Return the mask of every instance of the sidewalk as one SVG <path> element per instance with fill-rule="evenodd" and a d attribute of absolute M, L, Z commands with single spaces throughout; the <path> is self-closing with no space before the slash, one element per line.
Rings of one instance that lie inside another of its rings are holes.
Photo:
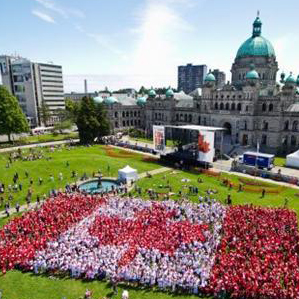
<path fill-rule="evenodd" d="M 65 144 L 73 142 L 77 142 L 80 140 L 78 139 L 72 139 L 72 141 L 68 140 L 55 141 L 51 142 L 39 143 L 32 144 L 19 146 L 13 147 L 4 148 L 0 149 L 0 153 L 10 152 L 11 151 L 15 151 L 19 149 L 19 148 L 22 149 L 38 147 L 50 146 L 55 145 Z"/>

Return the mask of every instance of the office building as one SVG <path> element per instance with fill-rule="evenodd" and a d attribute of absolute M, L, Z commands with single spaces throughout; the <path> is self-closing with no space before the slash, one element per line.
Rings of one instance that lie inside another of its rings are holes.
<path fill-rule="evenodd" d="M 178 69 L 178 89 L 179 91 L 183 91 L 187 94 L 188 94 L 198 88 L 203 86 L 205 75 L 206 77 L 207 71 L 207 66 L 205 65 L 196 65 L 188 64 L 185 66 L 179 66 Z"/>
<path fill-rule="evenodd" d="M 31 127 L 34 127 L 43 125 L 39 107 L 40 108 L 43 104 L 47 105 L 50 111 L 50 117 L 47 124 L 49 127 L 59 120 L 57 114 L 57 110 L 61 109 L 65 109 L 62 68 L 61 66 L 48 63 L 34 63 L 27 59 L 19 57 L 15 57 L 3 55 L 4 56 L 0 56 L 0 70 L 2 78 L 2 84 L 7 87 L 10 92 L 17 98 L 22 109 L 28 120 Z"/>

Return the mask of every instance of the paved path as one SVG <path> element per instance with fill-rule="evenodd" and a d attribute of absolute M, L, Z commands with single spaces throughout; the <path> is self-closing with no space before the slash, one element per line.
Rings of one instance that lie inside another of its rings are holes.
<path fill-rule="evenodd" d="M 25 145 L 13 147 L 4 148 L 0 149 L 0 153 L 10 152 L 11 151 L 15 151 L 19 149 L 19 148 L 24 149 L 29 148 L 40 147 L 56 145 L 65 144 L 73 142 L 77 142 L 80 140 L 78 139 L 72 139 L 72 141 L 68 140 L 55 141 L 51 142 L 40 143 Z"/>

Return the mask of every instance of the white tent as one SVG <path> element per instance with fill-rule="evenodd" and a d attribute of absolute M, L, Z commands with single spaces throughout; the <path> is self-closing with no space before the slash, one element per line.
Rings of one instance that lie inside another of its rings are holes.
<path fill-rule="evenodd" d="M 294 167 L 299 168 L 299 150 L 295 152 L 288 155 L 287 154 L 286 161 L 286 166 L 290 167 Z"/>
<path fill-rule="evenodd" d="M 118 170 L 118 179 L 123 182 L 131 182 L 132 180 L 136 181 L 138 179 L 138 175 L 137 170 L 132 168 L 128 165 L 122 169 Z"/>

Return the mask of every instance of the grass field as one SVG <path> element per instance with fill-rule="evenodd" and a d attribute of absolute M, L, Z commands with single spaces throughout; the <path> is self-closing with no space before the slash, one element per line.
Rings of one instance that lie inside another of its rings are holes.
<path fill-rule="evenodd" d="M 162 167 L 155 162 L 144 161 L 143 156 L 138 154 L 129 154 L 122 150 L 108 150 L 103 146 L 94 146 L 92 147 L 77 147 L 69 150 L 65 148 L 57 150 L 53 153 L 44 150 L 45 156 L 52 158 L 48 161 L 45 159 L 28 162 L 18 161 L 13 163 L 11 168 L 5 169 L 8 155 L 0 155 L 0 181 L 7 185 L 11 183 L 13 174 L 17 171 L 23 184 L 23 191 L 14 194 L 14 202 L 24 203 L 25 195 L 29 186 L 29 179 L 25 179 L 25 169 L 30 173 L 29 178 L 33 177 L 34 200 L 37 194 L 47 193 L 49 189 L 62 187 L 67 183 L 72 183 L 71 171 L 75 170 L 81 175 L 85 172 L 90 175 L 100 169 L 105 176 L 117 176 L 117 170 L 127 164 L 138 169 L 139 173 Z M 199 195 L 205 195 L 207 189 L 215 189 L 219 192 L 212 196 L 223 203 L 228 193 L 231 193 L 233 204 L 250 204 L 266 206 L 283 206 L 285 197 L 289 198 L 289 207 L 295 210 L 299 216 L 299 199 L 296 195 L 299 190 L 280 186 L 266 182 L 259 183 L 250 178 L 242 183 L 249 191 L 238 192 L 238 186 L 241 182 L 239 176 L 223 174 L 219 177 L 181 171 L 169 172 L 140 180 L 136 185 L 142 188 L 142 198 L 148 198 L 145 189 L 153 189 L 159 193 L 165 193 L 169 191 L 165 186 L 168 180 L 174 194 L 171 198 L 175 200 L 179 199 L 178 193 L 181 189 L 183 195 L 196 203 Z M 19 271 L 10 271 L 4 276 L 0 276 L 0 287 L 3 291 L 3 298 L 12 299 L 60 299 L 64 297 L 68 299 L 77 299 L 83 296 L 87 287 L 94 292 L 93 298 L 98 299 L 111 294 L 111 289 L 108 283 L 98 281 L 88 282 L 72 279 L 60 279 L 44 276 L 36 276 L 30 273 L 23 273 Z M 175 295 L 149 290 L 137 289 L 125 287 L 130 293 L 130 299 L 166 299 L 175 298 L 180 299 L 187 298 L 194 299 L 199 297 L 184 295 Z M 189 184 L 199 187 L 199 194 L 195 195 L 189 194 Z M 234 186 L 230 191 L 222 182 L 225 178 L 231 181 Z M 261 198 L 260 188 L 265 188 L 266 192 L 265 198 Z M 39 187 L 38 180 L 39 176 L 44 179 L 44 183 Z M 9 219 L 0 219 L 0 226 L 4 225 Z M 63 180 L 59 182 L 58 177 L 60 171 L 63 175 Z M 54 175 L 55 181 L 51 182 L 49 178 L 50 174 Z M 121 290 L 119 290 L 118 296 L 112 298 L 121 298 Z M 198 177 L 202 178 L 202 183 L 197 182 Z M 268 193 L 274 190 L 279 193 L 273 194 Z M 66 165 L 67 160 L 70 165 Z"/>
<path fill-rule="evenodd" d="M 33 178 L 33 200 L 36 200 L 37 195 L 41 196 L 48 193 L 51 189 L 57 189 L 62 188 L 68 183 L 74 182 L 77 179 L 71 178 L 72 171 L 76 171 L 79 179 L 85 172 L 89 177 L 94 172 L 101 171 L 104 176 L 117 177 L 117 171 L 128 164 L 132 167 L 137 169 L 139 173 L 162 167 L 155 162 L 143 162 L 143 156 L 139 154 L 131 154 L 127 155 L 122 153 L 122 150 L 115 150 L 109 155 L 103 146 L 95 146 L 91 147 L 71 147 L 69 151 L 65 146 L 61 149 L 56 149 L 54 153 L 49 152 L 49 149 L 43 149 L 44 156 L 50 158 L 50 160 L 42 159 L 34 161 L 17 161 L 12 164 L 10 168 L 5 168 L 8 161 L 9 154 L 4 154 L 0 155 L 0 182 L 4 183 L 6 187 L 6 191 L 4 195 L 0 195 L 4 197 L 7 202 L 9 194 L 7 186 L 13 183 L 13 175 L 18 171 L 19 179 L 23 186 L 22 191 L 12 192 L 13 198 L 11 202 L 11 206 L 15 206 L 16 201 L 24 205 L 26 195 L 30 186 L 30 179 Z M 59 173 L 63 174 L 63 180 L 59 181 Z M 29 177 L 25 178 L 25 171 L 29 172 Z M 50 175 L 54 175 L 54 182 L 50 180 Z M 39 185 L 39 178 L 43 179 L 42 185 Z M 111 157 L 112 154 L 118 157 Z M 0 209 L 4 209 L 3 205 Z M 69 166 L 66 165 L 68 161 Z"/>
<path fill-rule="evenodd" d="M 130 137 L 130 141 L 136 141 L 137 143 L 140 142 L 144 143 L 153 144 L 153 139 L 143 138 L 136 138 Z M 168 146 L 172 146 L 173 144 L 173 140 L 166 140 L 166 145 Z"/>
<path fill-rule="evenodd" d="M 286 158 L 282 157 L 275 157 L 274 164 L 276 166 L 285 167 L 286 162 Z"/>

